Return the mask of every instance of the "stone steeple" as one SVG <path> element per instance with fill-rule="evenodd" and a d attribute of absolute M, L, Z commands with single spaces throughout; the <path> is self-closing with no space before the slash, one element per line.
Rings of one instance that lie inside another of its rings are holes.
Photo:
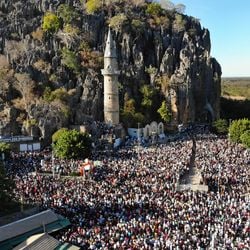
<path fill-rule="evenodd" d="M 109 28 L 106 44 L 104 56 L 105 57 L 117 58 L 116 51 L 116 46 L 114 40 L 113 40 L 110 28 Z"/>
<path fill-rule="evenodd" d="M 114 40 L 113 40 L 111 31 L 109 28 L 106 44 L 104 56 L 104 69 L 102 69 L 102 74 L 104 77 L 104 122 L 110 124 L 115 125 L 119 124 L 119 101 L 118 80 L 118 74 L 119 76 L 120 72 L 118 69 L 117 57 L 116 52 L 116 48 Z"/>

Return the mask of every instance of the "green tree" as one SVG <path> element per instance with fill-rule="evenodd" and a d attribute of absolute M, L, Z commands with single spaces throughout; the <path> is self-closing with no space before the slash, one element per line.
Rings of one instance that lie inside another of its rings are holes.
<path fill-rule="evenodd" d="M 94 14 L 94 13 L 99 11 L 101 9 L 102 5 L 102 1 L 100 0 L 88 0 L 85 6 L 86 6 L 86 12 L 89 14 Z"/>
<path fill-rule="evenodd" d="M 245 131 L 241 136 L 240 139 L 243 144 L 248 148 L 250 148 L 250 130 Z"/>
<path fill-rule="evenodd" d="M 145 67 L 145 72 L 149 74 L 149 75 L 152 74 L 157 74 L 157 68 L 152 66 L 151 64 L 149 67 Z"/>
<path fill-rule="evenodd" d="M 23 123 L 23 124 L 26 129 L 30 129 L 31 127 L 36 126 L 38 125 L 38 121 L 37 123 L 36 119 L 26 119 Z"/>
<path fill-rule="evenodd" d="M 138 112 L 134 114 L 133 124 L 134 126 L 138 124 L 139 123 L 143 125 L 144 123 L 145 125 L 145 117 L 142 113 Z"/>
<path fill-rule="evenodd" d="M 227 134 L 228 132 L 228 124 L 227 120 L 223 119 L 219 119 L 215 121 L 214 121 L 212 125 L 214 131 L 219 134 Z"/>
<path fill-rule="evenodd" d="M 63 20 L 64 24 L 70 24 L 79 17 L 78 13 L 75 10 L 75 9 L 67 4 L 62 4 L 58 7 L 57 12 L 59 17 Z"/>
<path fill-rule="evenodd" d="M 146 13 L 153 16 L 159 16 L 161 14 L 162 10 L 162 8 L 160 4 L 158 3 L 153 3 L 155 2 L 148 4 L 147 6 Z"/>
<path fill-rule="evenodd" d="M 155 81 L 157 85 L 159 85 L 161 87 L 162 93 L 166 93 L 169 87 L 170 83 L 170 77 L 166 74 L 162 74 L 164 75 L 159 75 L 156 79 Z"/>
<path fill-rule="evenodd" d="M 79 34 L 80 32 L 79 28 L 73 26 L 69 24 L 66 24 L 63 29 L 63 32 L 69 34 L 67 35 L 75 36 Z"/>
<path fill-rule="evenodd" d="M 125 126 L 128 127 L 137 127 L 137 123 L 139 122 L 141 124 L 145 124 L 145 117 L 142 113 L 138 112 L 137 113 L 127 112 L 123 111 L 121 114 L 121 119 Z"/>
<path fill-rule="evenodd" d="M 80 72 L 80 68 L 78 60 L 76 53 L 66 48 L 63 48 L 62 51 L 62 62 L 65 66 L 74 71 L 75 74 L 76 72 L 76 74 Z"/>
<path fill-rule="evenodd" d="M 153 97 L 155 93 L 155 91 L 151 86 L 147 85 L 143 85 L 140 89 L 141 94 L 142 92 L 143 97 L 142 102 L 142 106 L 149 108 L 152 106 L 153 102 Z"/>
<path fill-rule="evenodd" d="M 123 124 L 127 127 L 131 127 L 133 123 L 134 119 L 134 114 L 130 112 L 128 112 L 122 111 L 121 114 L 121 120 Z"/>
<path fill-rule="evenodd" d="M 246 131 L 250 130 L 250 120 L 245 118 L 245 119 L 234 120 L 231 124 L 229 128 L 229 132 L 230 138 L 233 142 L 237 142 L 240 143 L 241 141 L 241 137 Z"/>
<path fill-rule="evenodd" d="M 52 135 L 52 143 L 55 144 L 56 144 L 58 140 L 62 135 L 63 134 L 66 132 L 68 132 L 68 129 L 66 128 L 62 128 L 58 130 Z"/>
<path fill-rule="evenodd" d="M 187 23 L 186 21 L 181 14 L 176 14 L 175 17 L 175 19 L 173 23 L 173 30 L 177 32 L 181 32 L 185 30 L 186 23 Z"/>
<path fill-rule="evenodd" d="M 135 100 L 131 98 L 129 98 L 128 93 L 125 93 L 124 100 L 124 109 L 123 107 L 124 112 L 129 112 L 133 114 L 135 113 Z"/>
<path fill-rule="evenodd" d="M 150 85 L 143 85 L 140 89 L 140 91 L 142 94 L 141 104 L 140 111 L 143 113 L 145 117 L 145 121 L 148 123 L 152 122 L 154 120 L 158 120 L 159 118 L 159 114 L 156 112 L 159 107 L 161 104 L 162 99 L 162 95 L 160 92 L 160 90 Z"/>
<path fill-rule="evenodd" d="M 46 31 L 53 33 L 58 31 L 60 27 L 60 22 L 59 18 L 55 14 L 51 12 L 47 12 L 43 18 L 42 28 L 45 32 Z"/>
<path fill-rule="evenodd" d="M 48 102 L 49 102 L 53 101 L 51 99 L 51 95 L 52 91 L 50 87 L 46 86 L 48 87 L 45 87 L 43 94 L 43 99 Z"/>
<path fill-rule="evenodd" d="M 62 87 L 63 88 L 59 88 L 51 92 L 51 98 L 52 102 L 54 100 L 59 100 L 64 103 L 66 103 L 68 99 L 69 95 L 66 89 Z"/>
<path fill-rule="evenodd" d="M 162 119 L 166 122 L 170 122 L 171 118 L 171 115 L 167 106 L 167 105 L 166 101 L 163 101 L 161 105 L 161 106 L 157 111 L 160 115 Z"/>
<path fill-rule="evenodd" d="M 132 27 L 134 31 L 135 32 L 137 33 L 138 31 L 139 34 L 143 32 L 145 27 L 144 21 L 143 23 L 141 20 L 137 19 L 132 19 L 131 24 Z"/>
<path fill-rule="evenodd" d="M 10 155 L 11 149 L 10 144 L 2 142 L 0 142 L 0 159 L 2 159 L 4 153 L 4 158 L 8 157 Z"/>
<path fill-rule="evenodd" d="M 126 15 L 123 13 L 116 15 L 112 17 L 109 21 L 109 26 L 113 29 L 117 30 L 121 29 L 124 24 L 126 23 L 127 19 Z"/>
<path fill-rule="evenodd" d="M 91 139 L 87 133 L 82 133 L 76 130 L 69 130 L 65 129 L 65 130 L 60 132 L 59 135 L 54 136 L 55 143 L 53 143 L 53 150 L 58 158 L 67 159 L 83 159 L 90 156 L 91 150 Z M 56 136 L 56 141 L 55 139 Z"/>
<path fill-rule="evenodd" d="M 69 95 L 66 89 L 62 87 L 63 88 L 59 88 L 53 91 L 52 91 L 50 87 L 46 87 L 43 94 L 43 99 L 48 102 L 54 102 L 52 101 L 58 100 L 63 103 L 67 103 L 67 101 L 69 97 Z"/>
<path fill-rule="evenodd" d="M 145 118 L 143 114 L 138 112 L 136 112 L 135 105 L 135 100 L 129 97 L 128 93 L 125 93 L 124 100 L 124 105 L 123 109 L 121 113 L 121 119 L 127 128 L 128 127 L 134 127 L 136 126 L 138 122 L 142 124 L 146 123 L 145 122 Z"/>

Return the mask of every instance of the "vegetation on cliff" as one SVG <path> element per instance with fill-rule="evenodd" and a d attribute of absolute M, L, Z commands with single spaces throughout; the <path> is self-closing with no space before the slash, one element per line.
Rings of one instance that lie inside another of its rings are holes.
<path fill-rule="evenodd" d="M 160 107 L 157 111 L 160 115 L 163 121 L 168 122 L 170 122 L 171 118 L 171 114 L 170 114 L 169 110 L 165 101 L 163 101 Z"/>
<path fill-rule="evenodd" d="M 103 66 L 103 53 L 109 24 L 112 28 L 117 47 L 118 62 L 121 73 L 119 77 L 120 87 L 120 99 L 121 115 L 126 123 L 129 115 L 133 124 L 138 122 L 147 123 L 153 120 L 163 120 L 157 111 L 165 101 L 173 122 L 178 123 L 202 120 L 207 106 L 212 108 L 215 119 L 219 113 L 220 79 L 221 72 L 219 64 L 210 55 L 210 41 L 208 29 L 202 28 L 197 19 L 184 15 L 185 5 L 175 5 L 169 1 L 157 1 L 131 0 L 127 1 L 115 0 L 72 0 L 69 5 L 63 1 L 52 2 L 47 0 L 43 0 L 36 4 L 31 0 L 24 2 L 18 1 L 19 8 L 15 7 L 16 1 L 11 0 L 0 6 L 1 15 L 0 20 L 0 73 L 1 89 L 0 96 L 1 104 L 0 108 L 1 130 L 4 135 L 12 131 L 16 134 L 29 133 L 24 125 L 24 121 L 33 119 L 37 121 L 36 125 L 38 129 L 36 135 L 46 140 L 59 128 L 71 124 L 82 124 L 90 117 L 96 120 L 103 120 L 103 98 L 103 79 L 100 70 Z M 133 100 L 134 111 L 126 112 L 125 108 L 127 100 Z"/>

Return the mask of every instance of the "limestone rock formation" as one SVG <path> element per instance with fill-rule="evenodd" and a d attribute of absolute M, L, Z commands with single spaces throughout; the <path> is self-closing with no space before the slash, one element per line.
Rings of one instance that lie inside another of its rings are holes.
<path fill-rule="evenodd" d="M 87 14 L 85 10 L 85 1 L 75 0 L 40 1 L 26 0 L 1 0 L 0 5 L 0 54 L 8 60 L 9 66 L 8 71 L 14 71 L 12 80 L 3 76 L 4 71 L 0 61 L 0 83 L 7 85 L 4 94 L 0 93 L 0 117 L 5 116 L 6 123 L 2 127 L 10 127 L 10 122 L 19 119 L 13 133 L 21 133 L 22 121 L 36 118 L 41 137 L 48 138 L 59 127 L 71 124 L 81 124 L 88 119 L 103 120 L 103 78 L 100 70 L 103 66 L 103 56 L 108 28 L 108 24 L 113 16 L 119 16 L 123 11 L 123 21 L 113 24 L 114 38 L 116 42 L 118 62 L 121 73 L 119 77 L 121 108 L 126 93 L 137 102 L 139 108 L 142 97 L 140 90 L 142 85 L 151 85 L 155 87 L 161 100 L 166 100 L 172 112 L 172 119 L 175 124 L 209 120 L 219 118 L 220 107 L 219 103 L 220 93 L 221 69 L 219 64 L 210 54 L 211 45 L 209 31 L 201 26 L 195 18 L 180 14 L 173 11 L 162 10 L 160 16 L 155 16 L 146 12 L 147 3 L 137 6 L 132 4 L 128 5 L 126 1 L 117 1 L 111 5 L 106 5 L 92 14 Z M 28 74 L 33 81 L 31 100 L 25 99 L 22 93 L 15 86 L 15 73 Z M 52 12 L 59 16 L 60 28 L 54 32 L 43 31 L 41 27 L 44 15 L 48 12 Z M 52 107 L 50 102 L 44 102 L 48 87 L 52 93 L 49 98 L 64 103 L 56 108 Z M 6 118 L 5 110 L 10 109 L 19 111 Z M 53 92 L 63 87 L 67 96 L 58 96 L 58 92 Z M 58 8 L 63 4 L 65 12 L 58 12 Z M 70 112 L 67 117 L 63 111 L 66 106 Z M 21 106 L 16 104 L 18 100 L 27 101 Z M 150 67 L 154 69 L 153 74 L 146 71 Z M 2 133 L 9 134 L 9 130 L 2 129 Z"/>

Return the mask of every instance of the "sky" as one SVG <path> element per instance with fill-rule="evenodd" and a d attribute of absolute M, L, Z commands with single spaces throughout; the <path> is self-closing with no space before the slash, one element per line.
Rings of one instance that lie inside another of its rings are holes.
<path fill-rule="evenodd" d="M 208 28 L 210 32 L 211 46 L 211 56 L 216 58 L 222 68 L 222 77 L 250 77 L 250 0 L 239 0 L 235 1 L 231 0 L 172 0 L 173 4 L 181 3 L 186 6 L 185 14 L 188 15 L 193 16 L 199 19 L 202 27 Z"/>

